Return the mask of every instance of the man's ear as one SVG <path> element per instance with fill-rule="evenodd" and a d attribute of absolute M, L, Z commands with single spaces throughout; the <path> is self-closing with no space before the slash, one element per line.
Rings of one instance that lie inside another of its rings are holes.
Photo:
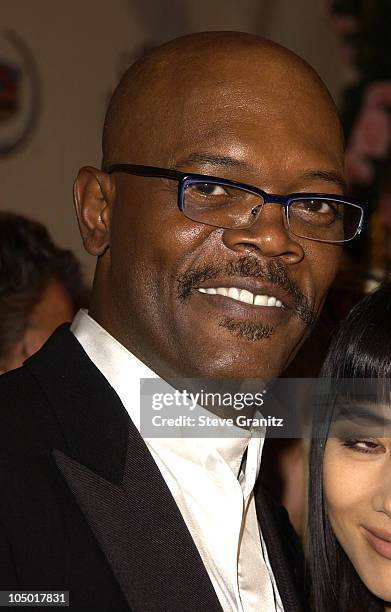
<path fill-rule="evenodd" d="M 114 197 L 114 184 L 109 175 L 102 171 L 92 167 L 87 166 L 80 169 L 74 184 L 73 195 L 74 193 L 74 202 L 80 231 L 83 241 L 85 249 L 92 255 L 97 256 L 102 255 L 109 246 L 110 238 L 110 231 L 111 209 Z"/>

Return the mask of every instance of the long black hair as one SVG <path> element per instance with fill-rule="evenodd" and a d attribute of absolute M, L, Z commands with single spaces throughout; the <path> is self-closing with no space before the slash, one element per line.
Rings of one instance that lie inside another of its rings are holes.
<path fill-rule="evenodd" d="M 336 396 L 335 379 L 382 378 L 382 383 L 378 389 L 378 402 L 384 399 L 386 393 L 390 393 L 391 383 L 391 282 L 386 282 L 373 293 L 368 295 L 353 308 L 333 339 L 321 373 L 323 391 L 329 384 L 329 392 L 322 393 L 323 401 L 317 406 L 314 417 L 312 441 L 310 456 L 309 521 L 309 563 L 311 571 L 313 601 L 316 612 L 384 612 L 384 604 L 370 592 L 360 579 L 353 566 L 334 535 L 327 515 L 323 491 L 323 459 L 325 446 L 334 412 Z M 328 401 L 324 401 L 325 395 Z"/>

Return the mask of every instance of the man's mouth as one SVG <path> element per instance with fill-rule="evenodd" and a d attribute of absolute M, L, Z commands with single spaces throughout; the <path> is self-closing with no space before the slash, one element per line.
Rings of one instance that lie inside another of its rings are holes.
<path fill-rule="evenodd" d="M 285 290 L 270 283 L 251 278 L 237 278 L 220 277 L 217 279 L 206 281 L 196 288 L 196 292 L 204 303 L 208 305 L 210 313 L 212 308 L 220 315 L 219 326 L 227 329 L 236 336 L 240 336 L 255 341 L 270 337 L 276 332 L 276 327 L 284 321 L 290 314 L 295 313 L 295 301 Z"/>
<path fill-rule="evenodd" d="M 252 318 L 258 312 L 269 318 L 273 312 L 281 316 L 290 313 L 302 320 L 306 326 L 312 326 L 316 319 L 316 314 L 309 301 L 296 284 L 289 276 L 285 265 L 281 262 L 276 260 L 264 262 L 252 257 L 245 256 L 235 261 L 220 266 L 216 265 L 204 265 L 188 271 L 177 278 L 178 286 L 178 297 L 183 302 L 196 293 L 205 295 L 205 299 L 218 305 L 229 315 L 230 311 L 238 316 L 242 313 L 245 319 Z"/>
<path fill-rule="evenodd" d="M 283 302 L 275 296 L 271 295 L 254 293 L 246 289 L 241 289 L 238 287 L 199 287 L 197 291 L 211 295 L 220 295 L 237 301 L 256 306 L 284 308 Z"/>

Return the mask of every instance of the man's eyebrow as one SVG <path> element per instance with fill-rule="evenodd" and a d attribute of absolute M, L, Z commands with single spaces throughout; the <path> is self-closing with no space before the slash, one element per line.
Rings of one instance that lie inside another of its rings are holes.
<path fill-rule="evenodd" d="M 174 166 L 179 169 L 186 167 L 189 164 L 207 164 L 217 168 L 234 168 L 249 172 L 255 170 L 249 164 L 242 160 L 230 156 L 214 154 L 205 152 L 206 153 L 193 153 L 177 162 Z M 322 180 L 339 186 L 345 191 L 347 186 L 342 174 L 332 171 L 313 169 L 311 169 L 304 172 L 300 177 L 300 179 L 305 181 Z"/>
<path fill-rule="evenodd" d="M 249 170 L 250 166 L 245 162 L 236 158 L 229 156 L 206 153 L 193 153 L 186 157 L 174 165 L 178 168 L 185 167 L 188 163 L 199 164 L 207 164 L 219 168 L 237 168 L 245 170 Z"/>
<path fill-rule="evenodd" d="M 304 180 L 322 180 L 331 183 L 336 184 L 346 191 L 347 187 L 346 183 L 342 175 L 338 172 L 330 171 L 319 170 L 313 169 L 315 170 L 307 170 L 300 178 Z"/>

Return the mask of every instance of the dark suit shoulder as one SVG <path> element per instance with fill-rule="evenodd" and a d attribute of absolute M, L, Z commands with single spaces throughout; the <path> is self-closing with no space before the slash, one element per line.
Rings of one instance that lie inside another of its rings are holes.
<path fill-rule="evenodd" d="M 128 414 L 114 390 L 103 375 L 91 360 L 67 325 L 61 325 L 40 350 L 26 361 L 21 369 L 2 376 L 0 382 L 0 461 L 4 461 L 10 456 L 26 457 L 46 455 L 56 449 L 66 453 L 112 482 L 120 483 L 126 455 L 130 419 Z"/>
<path fill-rule="evenodd" d="M 14 454 L 23 455 L 40 452 L 45 448 L 42 437 L 42 429 L 41 416 L 43 409 L 47 409 L 45 397 L 37 383 L 27 369 L 23 367 L 3 375 L 0 378 L 0 457 L 4 458 Z"/>
<path fill-rule="evenodd" d="M 56 405 L 62 401 L 70 406 L 74 403 L 72 395 L 72 384 L 76 376 L 84 382 L 85 376 L 91 376 L 91 370 L 96 370 L 89 360 L 69 328 L 67 323 L 58 328 L 38 352 L 28 359 L 21 368 L 0 376 L 0 458 L 15 453 L 21 456 L 45 452 L 51 452 L 53 448 L 64 448 L 64 439 L 55 409 Z"/>

